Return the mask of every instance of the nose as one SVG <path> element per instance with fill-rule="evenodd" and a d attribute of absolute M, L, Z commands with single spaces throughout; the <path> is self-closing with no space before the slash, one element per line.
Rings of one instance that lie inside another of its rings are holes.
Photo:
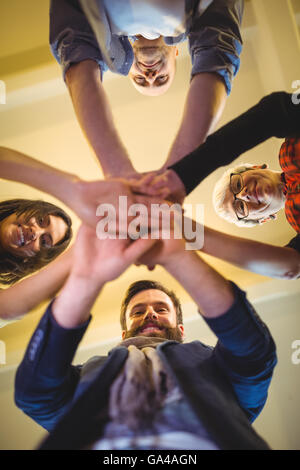
<path fill-rule="evenodd" d="M 157 71 L 153 69 L 147 69 L 143 71 L 143 73 L 144 77 L 152 84 L 155 80 L 157 75 Z"/>
<path fill-rule="evenodd" d="M 237 196 L 238 198 L 243 200 L 248 201 L 250 200 L 250 197 L 247 186 L 245 185 L 241 191 L 239 192 L 241 193 L 236 194 L 236 198 Z"/>
<path fill-rule="evenodd" d="M 35 241 L 36 240 L 44 233 L 45 229 L 40 227 L 39 226 L 35 224 L 36 225 L 30 225 L 28 228 L 28 236 L 31 241 Z"/>
<path fill-rule="evenodd" d="M 156 312 L 153 308 L 152 306 L 148 306 L 146 312 L 145 318 L 152 319 L 157 319 L 158 317 L 157 313 Z"/>

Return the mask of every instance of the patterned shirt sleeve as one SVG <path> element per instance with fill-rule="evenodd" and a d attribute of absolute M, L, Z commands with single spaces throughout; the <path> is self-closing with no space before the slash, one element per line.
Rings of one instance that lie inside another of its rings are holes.
<path fill-rule="evenodd" d="M 240 55 L 242 48 L 242 39 L 240 33 L 240 27 L 242 19 L 244 2 L 241 0 L 230 1 L 226 0 L 214 0 L 213 2 L 202 15 L 195 18 L 189 36 L 189 46 L 192 63 L 192 76 L 204 72 L 216 72 L 222 77 L 226 86 L 227 94 L 230 94 L 233 78 L 239 70 L 240 62 Z"/>
<path fill-rule="evenodd" d="M 286 198 L 285 207 L 285 211 L 286 217 L 289 223 L 297 233 L 300 233 L 300 138 L 287 138 L 281 146 L 279 157 L 280 166 L 282 167 L 285 182 L 285 186 L 284 190 Z"/>
<path fill-rule="evenodd" d="M 73 64 L 89 59 L 96 61 L 99 66 L 102 80 L 102 72 L 108 68 L 102 58 L 102 54 L 95 36 L 81 8 L 78 0 L 51 0 L 50 9 L 50 45 L 52 53 L 60 65 L 61 65 L 64 79 L 68 68 Z"/>

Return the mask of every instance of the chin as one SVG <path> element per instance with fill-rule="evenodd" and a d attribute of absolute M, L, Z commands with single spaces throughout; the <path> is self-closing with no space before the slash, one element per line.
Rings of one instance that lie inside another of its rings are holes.
<path fill-rule="evenodd" d="M 165 337 L 165 333 L 163 331 L 159 332 L 158 331 L 156 332 L 152 332 L 148 331 L 150 332 L 147 332 L 143 333 L 145 332 L 138 333 L 139 336 L 154 337 L 166 338 Z"/>

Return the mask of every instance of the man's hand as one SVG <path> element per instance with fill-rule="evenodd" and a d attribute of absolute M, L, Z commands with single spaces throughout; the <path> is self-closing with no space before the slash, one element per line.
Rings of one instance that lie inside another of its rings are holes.
<path fill-rule="evenodd" d="M 170 216 L 170 230 L 168 231 L 164 230 L 162 223 L 155 220 L 153 220 L 156 226 L 159 226 L 159 232 L 160 238 L 152 248 L 142 255 L 138 260 L 136 264 L 139 265 L 143 264 L 147 266 L 149 270 L 154 269 L 155 265 L 158 264 L 166 268 L 169 263 L 174 263 L 177 259 L 180 264 L 180 258 L 183 254 L 186 248 L 186 241 L 183 235 L 183 228 L 184 218 L 182 212 L 172 210 L 169 212 Z"/>
<path fill-rule="evenodd" d="M 125 239 L 114 238 L 116 239 L 98 239 L 95 230 L 86 225 L 82 225 L 79 230 L 74 248 L 74 259 L 71 273 L 74 277 L 87 279 L 92 283 L 96 283 L 100 285 L 113 280 L 120 276 L 125 270 L 156 243 L 156 240 L 144 239 L 133 240 L 128 237 Z"/>
<path fill-rule="evenodd" d="M 68 199 L 66 202 L 71 209 L 76 213 L 83 223 L 87 224 L 92 227 L 95 227 L 100 218 L 96 216 L 97 207 L 101 204 L 112 204 L 117 210 L 119 201 L 119 196 L 126 196 L 129 204 L 134 203 L 134 197 L 129 185 L 122 180 L 114 179 L 103 181 L 103 180 L 88 182 L 79 179 L 73 182 L 71 191 L 69 192 Z"/>
<path fill-rule="evenodd" d="M 85 322 L 89 317 L 91 309 L 94 303 L 105 283 L 115 279 L 121 275 L 125 270 L 148 250 L 152 247 L 156 240 L 139 239 L 133 242 L 130 238 L 124 239 L 98 239 L 96 235 L 96 230 L 86 225 L 82 225 L 79 230 L 76 241 L 74 245 L 73 260 L 70 274 L 60 294 L 55 300 L 52 307 L 53 316 L 60 325 L 65 328 L 73 328 Z"/>
<path fill-rule="evenodd" d="M 182 204 L 186 195 L 185 188 L 181 180 L 178 176 L 174 170 L 166 170 L 164 171 L 151 172 L 140 178 L 140 180 L 135 180 L 131 182 L 131 186 L 133 191 L 143 194 L 152 196 L 156 196 L 169 201 L 178 203 Z"/>
<path fill-rule="evenodd" d="M 150 222 L 151 204 L 160 204 L 163 202 L 162 198 L 154 195 L 142 195 L 142 189 L 136 188 L 134 184 L 129 181 L 122 178 L 115 178 L 104 180 L 91 182 L 83 181 L 78 179 L 72 182 L 72 185 L 64 202 L 76 213 L 83 223 L 95 228 L 100 219 L 97 214 L 97 208 L 102 204 L 109 204 L 115 208 L 118 223 L 119 215 L 119 208 L 120 196 L 125 197 L 127 211 L 133 204 L 143 204 L 147 210 L 149 215 L 145 221 L 146 226 Z"/>

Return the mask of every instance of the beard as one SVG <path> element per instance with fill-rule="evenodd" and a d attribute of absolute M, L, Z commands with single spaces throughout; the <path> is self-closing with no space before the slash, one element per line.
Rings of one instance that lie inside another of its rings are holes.
<path fill-rule="evenodd" d="M 158 332 L 152 332 L 148 334 L 141 334 L 142 329 L 146 327 L 147 323 L 146 323 L 130 330 L 127 330 L 123 339 L 126 339 L 138 336 L 166 338 L 164 339 L 169 340 L 174 340 L 182 343 L 183 341 L 182 333 L 178 326 L 174 328 L 168 327 L 158 322 L 150 321 L 151 325 L 154 325 L 162 329 Z"/>

